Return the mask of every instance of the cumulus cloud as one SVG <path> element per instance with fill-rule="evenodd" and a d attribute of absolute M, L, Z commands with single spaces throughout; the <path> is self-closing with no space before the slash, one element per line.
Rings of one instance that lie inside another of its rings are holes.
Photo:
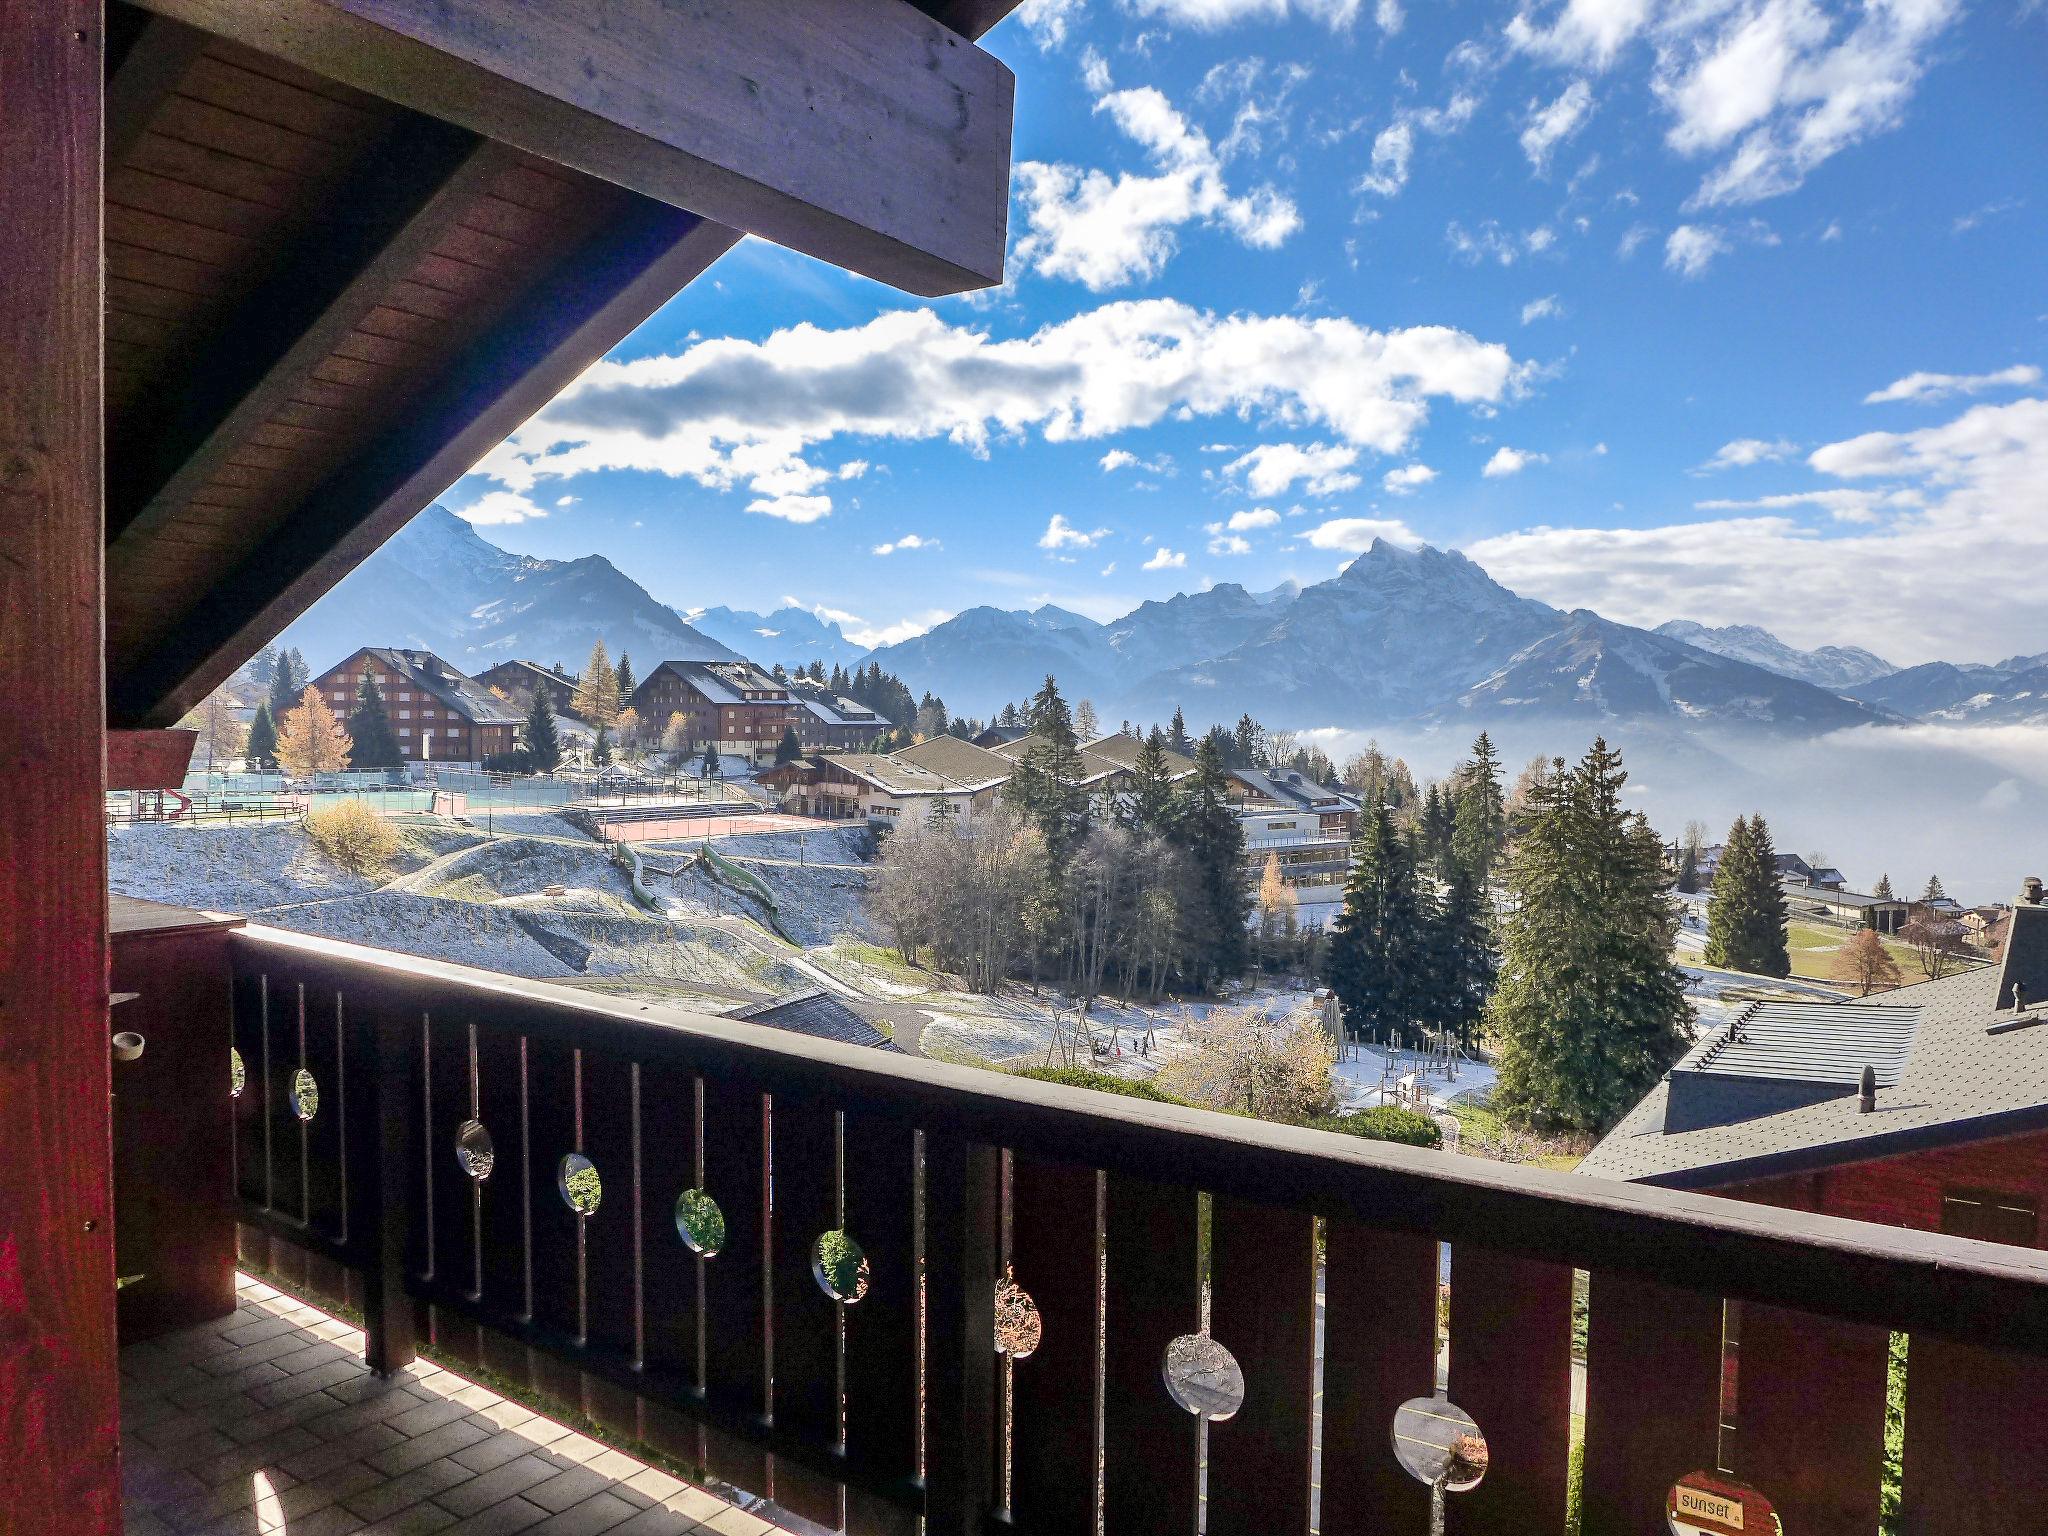
<path fill-rule="evenodd" d="M 1099 463 L 1104 473 L 1113 473 L 1124 468 L 1135 468 L 1148 473 L 1170 473 L 1173 468 L 1173 461 L 1170 455 L 1162 453 L 1148 459 L 1124 449 L 1112 449 L 1102 456 Z"/>
<path fill-rule="evenodd" d="M 1717 228 L 1684 224 L 1675 228 L 1667 238 L 1664 265 L 1668 269 L 1688 279 L 1703 276 L 1716 258 L 1733 249 L 1725 237 Z"/>
<path fill-rule="evenodd" d="M 1227 526 L 1231 531 L 1244 532 L 1275 526 L 1281 521 L 1280 514 L 1270 506 L 1234 512 L 1227 520 Z"/>
<path fill-rule="evenodd" d="M 1058 48 L 1066 41 L 1071 27 L 1082 10 L 1083 0 L 1022 0 L 1015 13 L 1042 50 Z"/>
<path fill-rule="evenodd" d="M 873 554 L 880 556 L 887 556 L 898 551 L 935 550 L 943 547 L 941 541 L 935 538 L 927 538 L 911 533 L 873 547 Z"/>
<path fill-rule="evenodd" d="M 1378 539 L 1406 548 L 1415 548 L 1423 542 L 1419 535 L 1398 519 L 1353 518 L 1328 520 L 1305 532 L 1301 538 L 1313 548 L 1363 554 Z"/>
<path fill-rule="evenodd" d="M 459 515 L 474 525 L 509 525 L 546 517 L 546 511 L 525 495 L 509 491 L 500 490 L 488 492 L 467 506 L 457 509 Z"/>
<path fill-rule="evenodd" d="M 1693 504 L 1699 510 L 1777 510 L 1811 506 L 1827 511 L 1837 522 L 1874 523 L 1882 510 L 1922 506 L 1926 500 L 1919 492 L 1906 488 L 1882 491 L 1845 488 L 1829 488 L 1795 493 L 1784 493 L 1748 499 L 1708 499 Z"/>
<path fill-rule="evenodd" d="M 1537 175 L 1547 174 L 1551 157 L 1557 148 L 1576 134 L 1584 125 L 1593 110 L 1591 86 L 1585 78 L 1572 81 L 1560 95 L 1548 103 L 1531 102 L 1519 143 Z"/>
<path fill-rule="evenodd" d="M 1788 440 L 1767 440 L 1755 438 L 1744 438 L 1731 441 L 1723 445 L 1706 461 L 1695 469 L 1695 473 L 1713 472 L 1725 469 L 1749 467 L 1760 463 L 1777 462 L 1790 458 L 1798 451 L 1798 445 Z"/>
<path fill-rule="evenodd" d="M 1384 489 L 1393 494 L 1407 494 L 1437 478 L 1437 470 L 1425 464 L 1413 463 L 1389 471 L 1381 478 Z"/>
<path fill-rule="evenodd" d="M 807 451 L 838 438 L 952 441 L 971 453 L 1035 432 L 1050 442 L 1097 439 L 1175 419 L 1229 416 L 1326 431 L 1348 446 L 1384 454 L 1403 453 L 1426 422 L 1433 397 L 1475 406 L 1497 403 L 1517 391 L 1526 373 L 1504 347 L 1451 328 L 1424 326 L 1381 332 L 1340 317 L 1216 315 L 1170 299 L 1111 303 L 1013 339 L 947 323 L 929 309 L 895 310 L 859 326 L 832 331 L 802 324 L 758 340 L 697 340 L 678 353 L 597 364 L 481 461 L 477 474 L 522 497 L 542 482 L 608 470 L 634 470 L 688 479 L 717 491 L 747 485 L 767 515 L 813 519 L 829 512 L 832 471 L 808 462 Z"/>
<path fill-rule="evenodd" d="M 2048 400 L 2026 399 L 2004 404 L 1977 404 L 1947 423 L 1911 432 L 1874 432 L 1822 446 L 1808 455 L 1807 466 L 1829 480 L 1873 482 L 1765 499 L 1744 515 L 1633 529 L 1536 528 L 1478 541 L 1467 553 L 1517 591 L 1565 606 L 1588 606 L 1623 622 L 1654 625 L 1675 614 L 1693 614 L 1710 623 L 1763 623 L 1796 645 L 1860 644 L 1900 662 L 1980 659 L 2005 636 L 2022 636 L 2038 628 L 2037 595 L 2027 581 L 2001 581 L 1992 573 L 2048 570 Z M 1862 492 L 1860 500 L 1824 496 L 1824 490 Z M 1799 514 L 1810 509 L 1827 515 L 1819 522 Z"/>
<path fill-rule="evenodd" d="M 1359 475 L 1350 471 L 1360 453 L 1356 447 L 1318 442 L 1307 445 L 1284 443 L 1259 445 L 1221 468 L 1225 479 L 1241 479 L 1252 496 L 1268 497 L 1285 495 L 1296 481 L 1303 482 L 1305 495 L 1328 497 L 1357 487 L 1362 482 Z"/>
<path fill-rule="evenodd" d="M 1915 372 L 1865 396 L 1864 403 L 1869 404 L 1908 401 L 1935 400 L 1958 394 L 1973 395 L 1989 389 L 2003 387 L 2028 387 L 2041 382 L 2042 370 L 2034 365 L 2017 365 L 1995 372 L 1973 375 Z"/>
<path fill-rule="evenodd" d="M 1547 455 L 1537 452 L 1518 450 L 1504 445 L 1496 450 L 1482 469 L 1482 476 L 1486 478 L 1497 478 L 1515 475 L 1531 463 L 1548 463 Z"/>
<path fill-rule="evenodd" d="M 1347 30 L 1356 20 L 1363 0 L 1125 0 L 1126 8 L 1143 15 L 1205 31 L 1215 31 L 1246 21 L 1282 21 L 1294 13 L 1317 20 L 1335 31 Z"/>
<path fill-rule="evenodd" d="M 1040 548 L 1056 551 L 1067 548 L 1091 548 L 1110 532 L 1105 527 L 1086 532 L 1071 525 L 1062 514 L 1054 513 L 1038 542 Z"/>
<path fill-rule="evenodd" d="M 875 623 L 853 613 L 819 604 L 811 606 L 810 611 L 825 622 L 838 624 L 847 639 L 855 645 L 870 649 L 898 643 L 922 634 L 955 616 L 951 610 L 929 609 L 888 623 Z M 801 607 L 805 605 L 786 599 L 786 606 Z"/>
<path fill-rule="evenodd" d="M 1227 556 L 1239 556 L 1249 554 L 1252 548 L 1251 543 L 1240 535 L 1220 531 L 1221 525 L 1213 524 L 1209 526 L 1211 534 L 1207 547 L 1210 555 Z"/>
<path fill-rule="evenodd" d="M 1174 551 L 1161 544 L 1140 568 L 1149 571 L 1185 568 L 1186 563 L 1186 554 Z"/>
<path fill-rule="evenodd" d="M 1520 311 L 1521 323 L 1526 326 L 1539 319 L 1561 317 L 1565 310 L 1557 295 L 1553 294 L 1544 296 L 1525 304 Z"/>
<path fill-rule="evenodd" d="M 1018 264 L 1044 275 L 1067 278 L 1098 292 L 1157 275 L 1177 249 L 1179 228 L 1197 222 L 1226 230 L 1248 248 L 1275 249 L 1300 227 L 1301 217 L 1293 201 L 1268 183 L 1234 195 L 1225 182 L 1223 159 L 1210 139 L 1153 87 L 1109 91 L 1105 70 L 1097 75 L 1102 91 L 1094 107 L 1147 152 L 1156 174 L 1108 173 L 1061 163 L 1026 161 L 1016 166 L 1015 183 L 1027 230 L 1014 247 Z"/>
<path fill-rule="evenodd" d="M 1487 219 L 1471 230 L 1455 219 L 1446 226 L 1446 239 L 1455 257 L 1468 263 L 1475 263 L 1490 259 L 1503 266 L 1509 266 L 1525 255 L 1538 255 L 1550 249 L 1555 243 L 1555 232 L 1545 225 L 1517 234 L 1504 228 L 1495 220 Z"/>
<path fill-rule="evenodd" d="M 1443 136 L 1455 133 L 1469 122 L 1479 107 L 1478 95 L 1459 90 L 1441 107 L 1402 107 L 1374 139 L 1369 168 L 1355 186 L 1358 191 L 1381 197 L 1395 197 L 1407 186 L 1418 133 Z"/>

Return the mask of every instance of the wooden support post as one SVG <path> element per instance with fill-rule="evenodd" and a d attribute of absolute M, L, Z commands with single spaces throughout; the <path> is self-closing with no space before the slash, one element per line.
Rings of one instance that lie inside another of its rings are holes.
<path fill-rule="evenodd" d="M 930 1536 L 975 1536 L 985 1528 L 993 1511 L 996 1444 L 995 1421 L 994 1289 L 998 1279 L 998 1203 L 995 1149 L 950 1132 L 927 1132 L 925 1147 L 925 1258 L 928 1305 L 926 1415 L 926 1529 Z"/>
<path fill-rule="evenodd" d="M 0 360 L 0 684 L 36 706 L 0 713 L 0 1123 L 7 1127 L 8 1151 L 0 1170 L 0 1530 L 114 1534 L 121 1528 L 112 1214 L 104 768 L 101 349 L 102 7 L 98 0 L 9 0 L 0 31 Z"/>
<path fill-rule="evenodd" d="M 360 1219 L 372 1258 L 365 1276 L 366 1364 L 381 1376 L 390 1376 L 416 1360 L 413 1304 L 406 1285 L 409 1200 L 418 1152 L 415 1133 L 416 1093 L 411 1066 L 415 1038 L 406 1016 L 394 1011 L 371 1020 L 370 1071 L 367 1076 L 372 1177 Z"/>

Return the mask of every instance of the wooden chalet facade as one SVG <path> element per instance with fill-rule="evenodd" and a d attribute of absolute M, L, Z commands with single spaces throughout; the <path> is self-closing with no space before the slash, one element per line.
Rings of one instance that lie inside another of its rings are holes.
<path fill-rule="evenodd" d="M 530 709 L 533 696 L 540 691 L 547 692 L 556 715 L 575 717 L 573 704 L 577 679 L 546 665 L 534 661 L 514 659 L 500 662 L 476 674 L 475 681 L 485 688 L 501 694 L 523 715 Z"/>
<path fill-rule="evenodd" d="M 434 653 L 418 650 L 371 647 L 361 650 L 311 681 L 328 708 L 344 722 L 356 707 L 361 680 L 366 673 L 374 678 L 382 698 L 386 717 L 407 761 L 472 763 L 516 748 L 524 711 L 463 675 Z"/>
<path fill-rule="evenodd" d="M 2037 1528 L 2048 1445 L 2048 1254 L 1136 1101 L 194 913 L 151 920 L 202 934 L 213 960 L 111 973 L 104 792 L 176 783 L 192 741 L 169 727 L 462 473 L 748 232 L 924 296 L 1002 281 L 1013 80 L 975 41 L 1009 0 L 824 0 L 798 5 L 617 0 L 11 0 L 0 20 L 0 686 L 35 705 L 0 722 L 0 1449 L 0 1532 L 108 1536 L 123 1529 L 123 1457 L 225 1500 L 214 1529 L 348 1529 L 360 1516 L 302 1509 L 277 1460 L 319 1435 L 290 1418 L 321 1394 L 356 1426 L 308 1454 L 465 1475 L 453 1421 L 395 1427 L 416 1345 L 575 1406 L 594 1423 L 830 1531 L 1283 1533 L 1429 1529 L 1432 1492 L 1394 1454 L 1393 1425 L 1432 1422 L 1446 1335 L 1449 1397 L 1485 1438 L 1484 1482 L 1451 1495 L 1457 1530 L 1555 1530 L 1577 1459 L 1586 1536 L 1661 1530 L 1673 1480 L 1735 1456 L 1796 1536 L 1874 1531 L 1885 1458 L 1886 1336 L 1911 1334 L 1899 1522 L 1916 1536 Z M 117 1279 L 157 1272 L 117 1244 L 117 1182 L 142 1177 L 178 1204 L 154 1229 L 217 1279 L 234 1248 L 360 1315 L 368 1378 L 270 1358 L 224 1378 L 165 1348 L 121 1359 Z M 256 1392 L 266 1437 L 191 1449 L 219 1486 L 172 1467 L 122 1407 L 123 1363 L 182 1394 Z M 164 1053 L 215 1087 L 165 1088 L 115 1010 L 149 1009 Z M 1582 1437 L 1574 1433 L 1574 1271 L 1590 1275 Z M 114 1104 L 146 1097 L 161 1128 L 115 1157 Z M 1741 1304 L 1740 1417 L 1728 1419 L 1729 1301 Z M 623 1498 L 572 1519 L 674 1529 Z M 573 1526 L 526 1501 L 470 1527 Z M 830 1233 L 859 1242 L 857 1273 L 815 1261 Z M 1995 1039 L 2031 1053 L 2048 1034 L 2015 1027 Z M 560 1477 L 605 1477 L 599 1450 Z"/>
<path fill-rule="evenodd" d="M 664 661 L 650 671 L 634 690 L 628 702 L 651 732 L 665 733 L 672 719 L 682 720 L 686 747 L 699 751 L 709 744 L 722 754 L 741 756 L 758 766 L 772 761 L 786 731 L 799 728 L 804 715 L 787 687 L 749 661 Z"/>

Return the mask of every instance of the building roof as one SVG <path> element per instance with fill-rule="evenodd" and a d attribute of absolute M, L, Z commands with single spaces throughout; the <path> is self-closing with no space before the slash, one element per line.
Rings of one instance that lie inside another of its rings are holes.
<path fill-rule="evenodd" d="M 880 731 L 887 729 L 890 722 L 875 710 L 854 700 L 838 694 L 815 682 L 792 678 L 787 688 L 792 700 L 826 725 L 835 726 L 865 727 Z"/>
<path fill-rule="evenodd" d="M 1228 770 L 1228 774 L 1257 796 L 1281 806 L 1303 810 L 1355 811 L 1360 807 L 1356 797 L 1333 787 L 1322 785 L 1293 770 L 1268 771 L 1250 768 Z"/>
<path fill-rule="evenodd" d="M 1083 750 L 1117 763 L 1126 768 L 1135 768 L 1143 743 L 1135 734 L 1120 731 L 1083 743 Z M 1164 754 L 1170 779 L 1176 780 L 1194 771 L 1197 766 L 1192 758 L 1168 748 Z"/>
<path fill-rule="evenodd" d="M 725 1016 L 738 1020 L 769 1025 L 815 1038 L 890 1051 L 899 1051 L 893 1041 L 870 1021 L 834 995 L 820 990 L 811 990 L 732 1010 Z"/>
<path fill-rule="evenodd" d="M 789 690 L 761 668 L 748 661 L 700 660 L 665 660 L 654 669 L 635 691 L 636 695 L 664 671 L 669 671 L 688 683 L 710 703 L 725 705 L 756 703 L 783 703 L 789 700 Z M 747 694 L 766 693 L 776 696 L 767 700 L 749 699 Z"/>
<path fill-rule="evenodd" d="M 1986 966 L 1863 1001 L 1812 1004 L 1804 1025 L 1796 1003 L 1769 1004 L 1768 1022 L 1737 1027 L 1750 1038 L 1713 1051 L 1715 1036 L 1702 1042 L 1607 1134 L 1578 1168 L 1588 1175 L 1682 1187 L 1703 1188 L 2048 1128 L 2048 1013 L 2018 1015 L 1995 1008 L 2001 978 Z M 1860 1113 L 1856 1082 L 1866 1061 L 1878 1071 L 1879 1087 L 1873 1112 Z M 1711 1053 L 1724 1068 L 1687 1066 Z M 1740 1077 L 1742 1067 L 1774 1076 Z M 1854 1015 L 1874 1015 L 1867 1026 Z"/>
<path fill-rule="evenodd" d="M 1861 910 L 1869 908 L 1905 908 L 1909 903 L 1896 898 L 1885 898 L 1846 890 L 1808 885 L 1802 882 L 1788 882 L 1781 880 L 1781 885 L 1788 898 L 1813 901 L 1826 905 Z"/>
<path fill-rule="evenodd" d="M 965 787 L 928 769 L 890 755 L 859 753 L 827 753 L 816 759 L 892 795 L 951 795 L 965 793 Z"/>
<path fill-rule="evenodd" d="M 554 668 L 531 660 L 512 658 L 495 663 L 476 675 L 481 679 L 502 671 L 511 671 L 522 674 L 531 674 L 524 679 L 530 683 L 546 682 L 572 689 L 576 686 L 576 679 Z"/>
<path fill-rule="evenodd" d="M 373 656 L 395 673 L 476 724 L 517 724 L 525 719 L 524 713 L 457 670 L 433 653 L 421 650 L 367 647 L 355 654 Z"/>
<path fill-rule="evenodd" d="M 930 771 L 965 787 L 978 789 L 1007 781 L 1014 770 L 1014 763 L 1000 754 L 951 735 L 939 734 L 892 754 L 896 759 Z"/>
<path fill-rule="evenodd" d="M 1074 783 L 1083 787 L 1095 785 L 1112 776 L 1129 772 L 1128 766 L 1111 758 L 1098 755 L 1086 746 L 1076 746 L 1075 753 L 1082 771 Z M 991 750 L 1014 763 L 1020 762 L 1047 739 L 1034 734 L 1026 734 Z"/>
<path fill-rule="evenodd" d="M 975 744 L 985 746 L 993 746 L 1016 741 L 1030 734 L 1030 727 L 1023 725 L 992 725 L 986 727 L 972 739 Z"/>

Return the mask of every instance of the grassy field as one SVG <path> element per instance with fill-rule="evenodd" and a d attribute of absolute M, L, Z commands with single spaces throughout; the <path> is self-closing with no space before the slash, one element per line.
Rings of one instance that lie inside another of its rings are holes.
<path fill-rule="evenodd" d="M 1854 934 L 1850 930 L 1794 920 L 1788 926 L 1788 947 L 1794 976 L 1810 980 L 1833 981 L 1832 968 L 1837 952 Z M 1908 983 L 1924 979 L 1917 957 L 1911 947 L 1891 939 L 1884 939 L 1886 949 L 1900 969 L 1902 981 Z"/>
<path fill-rule="evenodd" d="M 1514 1131 L 1491 1108 L 1454 1101 L 1449 1110 L 1460 1125 L 1460 1150 L 1466 1154 L 1568 1172 L 1581 1161 L 1591 1144 L 1583 1139 L 1538 1137 Z"/>

